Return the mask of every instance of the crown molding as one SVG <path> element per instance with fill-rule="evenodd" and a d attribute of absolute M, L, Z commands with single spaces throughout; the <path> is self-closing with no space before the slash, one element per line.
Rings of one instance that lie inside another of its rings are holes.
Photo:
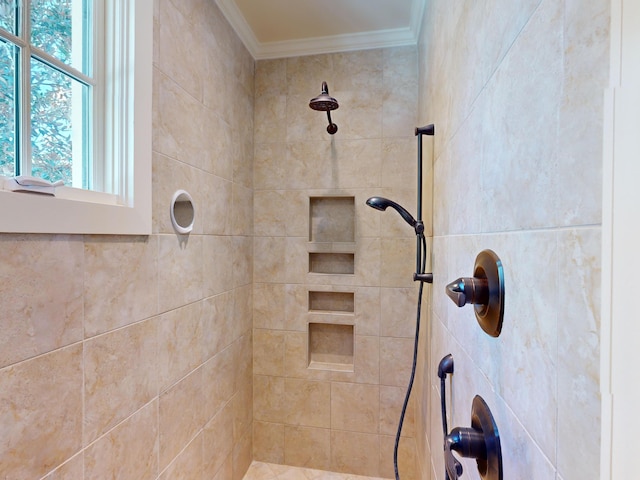
<path fill-rule="evenodd" d="M 413 0 L 411 14 L 411 25 L 405 28 L 382 30 L 324 37 L 317 37 L 275 42 L 259 42 L 242 14 L 233 0 L 216 0 L 217 5 L 240 38 L 254 59 L 259 60 L 349 51 L 412 45 L 417 45 L 425 6 L 425 0 Z"/>

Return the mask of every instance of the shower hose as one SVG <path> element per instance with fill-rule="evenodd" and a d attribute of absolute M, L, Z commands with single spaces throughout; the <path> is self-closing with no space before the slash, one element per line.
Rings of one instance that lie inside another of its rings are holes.
<path fill-rule="evenodd" d="M 421 308 L 424 285 L 424 281 L 420 281 L 416 313 L 416 325 L 412 365 L 411 374 L 404 401 L 399 421 L 394 447 L 394 465 L 395 479 L 400 480 L 398 469 L 398 453 L 400 438 L 405 416 L 413 386 L 415 376 L 417 361 L 421 312 Z M 424 273 L 426 264 L 426 238 L 420 233 L 421 241 L 422 257 L 422 262 L 420 266 L 420 273 Z"/>

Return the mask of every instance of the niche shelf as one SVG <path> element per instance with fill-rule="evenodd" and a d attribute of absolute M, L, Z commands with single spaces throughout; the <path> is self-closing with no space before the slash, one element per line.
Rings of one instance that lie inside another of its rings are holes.
<path fill-rule="evenodd" d="M 309 198 L 309 273 L 350 275 L 354 274 L 355 264 L 355 196 L 319 196 Z"/>
<path fill-rule="evenodd" d="M 337 313 L 354 314 L 354 292 L 317 291 L 309 291 L 309 313 Z"/>
<path fill-rule="evenodd" d="M 309 323 L 308 339 L 309 343 L 308 349 L 309 355 L 309 368 L 314 369 L 352 372 L 354 369 L 354 325 L 348 325 L 317 323 Z"/>

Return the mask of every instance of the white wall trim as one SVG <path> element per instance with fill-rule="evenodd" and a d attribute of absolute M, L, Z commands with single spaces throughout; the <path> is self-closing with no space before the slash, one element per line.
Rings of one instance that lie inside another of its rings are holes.
<path fill-rule="evenodd" d="M 640 121 L 640 92 L 637 87 L 640 81 L 640 0 L 611 0 L 611 71 L 610 86 L 605 95 L 603 182 L 601 364 L 602 421 L 601 426 L 601 480 L 619 480 L 637 477 L 636 445 L 633 440 L 640 429 L 640 419 L 637 414 L 637 408 L 640 403 L 640 386 L 637 381 L 637 373 L 640 362 L 640 327 L 633 289 L 640 270 L 640 255 L 637 248 L 640 243 L 640 190 L 637 185 L 640 180 L 640 137 L 637 132 Z"/>
<path fill-rule="evenodd" d="M 216 0 L 217 5 L 240 38 L 255 60 L 291 57 L 378 48 L 386 48 L 413 45 L 417 45 L 425 4 L 425 0 L 414 0 L 411 12 L 411 25 L 405 28 L 391 29 L 332 36 L 296 39 L 288 41 L 268 42 L 259 42 L 242 14 L 233 0 Z"/>

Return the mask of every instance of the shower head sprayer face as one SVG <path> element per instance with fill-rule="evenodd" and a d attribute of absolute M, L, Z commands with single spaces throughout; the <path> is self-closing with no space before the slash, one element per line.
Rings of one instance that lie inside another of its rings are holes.
<path fill-rule="evenodd" d="M 339 105 L 336 99 L 330 96 L 328 92 L 328 87 L 326 82 L 322 82 L 322 93 L 318 96 L 310 100 L 309 105 L 310 108 L 317 111 L 324 111 L 328 112 L 339 108 Z"/>
<path fill-rule="evenodd" d="M 417 222 L 409 212 L 397 203 L 383 197 L 370 197 L 366 202 L 367 205 L 378 210 L 382 211 L 386 210 L 387 207 L 391 207 L 397 211 L 402 217 L 411 227 L 416 228 Z"/>
<path fill-rule="evenodd" d="M 327 113 L 328 123 L 327 132 L 332 135 L 336 133 L 338 129 L 337 125 L 332 122 L 330 112 L 330 111 L 340 108 L 337 100 L 329 95 L 327 83 L 323 81 L 322 86 L 322 93 L 318 96 L 310 100 L 309 105 L 310 108 L 317 111 L 323 111 Z"/>

